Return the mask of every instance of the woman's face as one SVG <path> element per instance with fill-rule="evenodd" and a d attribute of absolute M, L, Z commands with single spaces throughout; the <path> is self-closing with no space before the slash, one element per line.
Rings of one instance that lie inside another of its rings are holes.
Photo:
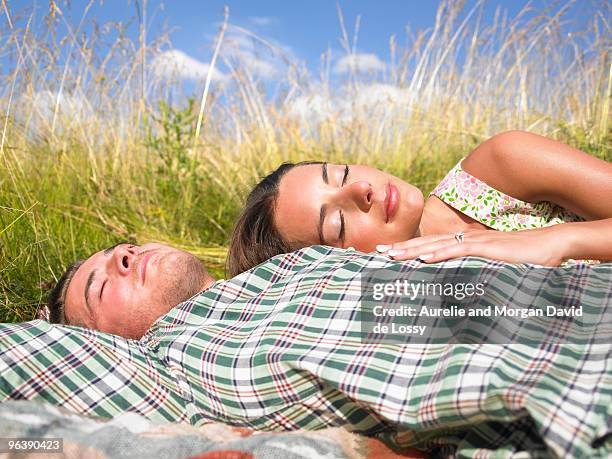
<path fill-rule="evenodd" d="M 339 247 L 352 247 L 363 252 L 374 251 L 377 244 L 386 244 L 406 240 L 414 237 L 417 231 L 424 205 L 423 195 L 419 189 L 394 176 L 368 166 L 325 164 L 314 164 L 295 167 L 287 172 L 280 181 L 278 197 L 276 202 L 275 221 L 278 230 L 285 241 L 296 242 L 302 245 L 322 244 Z"/>

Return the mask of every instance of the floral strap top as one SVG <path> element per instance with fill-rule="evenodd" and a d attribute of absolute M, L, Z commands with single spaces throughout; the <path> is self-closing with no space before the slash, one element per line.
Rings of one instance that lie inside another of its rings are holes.
<path fill-rule="evenodd" d="M 434 195 L 447 204 L 475 220 L 498 231 L 512 231 L 539 228 L 567 222 L 584 221 L 583 218 L 553 203 L 545 201 L 537 203 L 530 203 L 519 200 L 503 193 L 491 187 L 468 173 L 461 168 L 462 159 L 444 178 L 440 183 L 429 195 Z"/>
<path fill-rule="evenodd" d="M 447 204 L 477 221 L 498 231 L 511 231 L 540 228 L 568 222 L 584 221 L 583 218 L 551 202 L 545 201 L 537 203 L 531 203 L 519 200 L 503 193 L 491 187 L 482 181 L 461 169 L 461 160 L 444 178 L 440 183 L 430 194 L 437 197 Z M 599 264 L 599 260 L 578 260 L 568 259 L 561 266 L 566 266 L 578 263 Z"/>

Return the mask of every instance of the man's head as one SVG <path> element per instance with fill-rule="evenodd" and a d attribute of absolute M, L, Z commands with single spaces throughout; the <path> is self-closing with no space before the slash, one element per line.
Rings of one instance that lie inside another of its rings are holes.
<path fill-rule="evenodd" d="M 130 338 L 140 338 L 156 320 L 176 305 L 210 286 L 215 281 L 206 270 L 202 262 L 190 253 L 162 244 L 154 243 L 138 246 L 122 243 L 91 255 L 88 259 L 76 263 L 67 269 L 49 297 L 50 322 L 81 326 Z"/>

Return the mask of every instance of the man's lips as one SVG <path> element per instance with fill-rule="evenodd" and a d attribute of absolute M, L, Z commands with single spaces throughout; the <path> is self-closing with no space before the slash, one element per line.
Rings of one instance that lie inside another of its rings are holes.
<path fill-rule="evenodd" d="M 139 267 L 140 275 L 142 283 L 144 284 L 146 276 L 147 264 L 149 260 L 153 255 L 153 253 L 152 252 L 148 252 L 143 256 L 140 262 Z"/>
<path fill-rule="evenodd" d="M 387 192 L 386 197 L 384 202 L 386 222 L 388 223 L 393 217 L 396 212 L 398 205 L 399 197 L 399 193 L 396 187 L 390 183 L 387 186 Z"/>

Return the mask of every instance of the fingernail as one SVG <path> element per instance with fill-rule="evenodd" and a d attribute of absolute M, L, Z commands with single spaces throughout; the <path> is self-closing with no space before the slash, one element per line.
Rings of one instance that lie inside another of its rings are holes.
<path fill-rule="evenodd" d="M 392 249 L 394 250 L 390 250 L 386 253 L 390 256 L 396 256 L 401 254 L 404 253 L 404 250 Z"/>
<path fill-rule="evenodd" d="M 421 260 L 427 260 L 433 257 L 433 253 L 426 253 L 428 254 L 423 254 L 418 256 L 417 258 Z"/>
<path fill-rule="evenodd" d="M 391 248 L 391 245 L 387 245 L 381 244 L 376 246 L 376 251 L 379 252 L 385 252 Z"/>

